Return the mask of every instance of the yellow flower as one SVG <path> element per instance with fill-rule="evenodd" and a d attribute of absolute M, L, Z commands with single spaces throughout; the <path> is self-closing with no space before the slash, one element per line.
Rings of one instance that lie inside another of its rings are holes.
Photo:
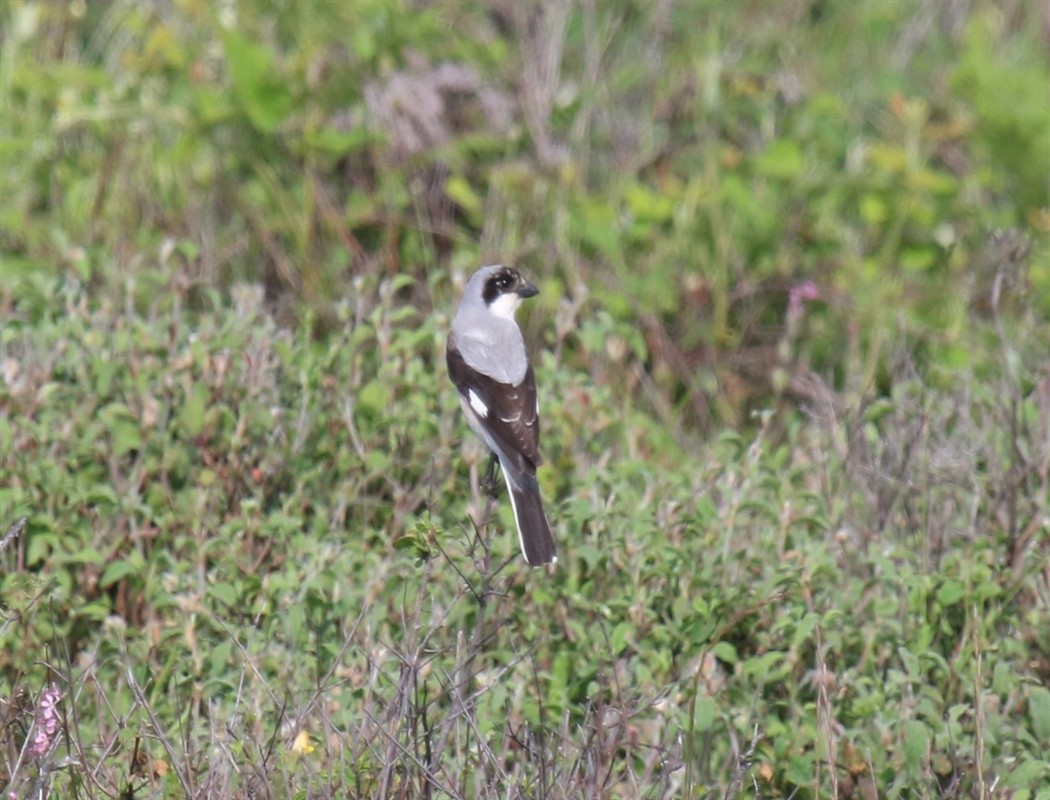
<path fill-rule="evenodd" d="M 309 735 L 304 729 L 300 729 L 293 742 L 291 749 L 294 753 L 303 755 L 312 753 L 315 749 L 314 745 L 311 743 Z"/>

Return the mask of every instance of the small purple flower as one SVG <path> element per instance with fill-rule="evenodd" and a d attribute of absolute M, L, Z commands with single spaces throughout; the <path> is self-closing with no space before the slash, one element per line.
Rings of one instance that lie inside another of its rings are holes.
<path fill-rule="evenodd" d="M 789 298 L 787 314 L 789 325 L 794 325 L 800 320 L 804 312 L 805 303 L 820 299 L 820 288 L 813 282 L 808 279 L 792 286 L 789 292 Z"/>
<path fill-rule="evenodd" d="M 62 697 L 62 693 L 53 683 L 49 688 L 44 690 L 38 702 L 35 715 L 35 733 L 31 749 L 32 754 L 38 756 L 46 755 L 51 746 L 53 738 L 58 730 L 61 721 L 58 711 L 57 706 Z"/>

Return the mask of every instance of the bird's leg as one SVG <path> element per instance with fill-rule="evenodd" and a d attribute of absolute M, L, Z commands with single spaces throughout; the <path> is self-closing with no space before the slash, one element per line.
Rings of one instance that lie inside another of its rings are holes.
<path fill-rule="evenodd" d="M 481 488 L 489 498 L 494 500 L 499 497 L 502 484 L 499 478 L 498 469 L 498 458 L 495 453 L 491 453 L 489 463 L 485 474 L 481 482 Z"/>

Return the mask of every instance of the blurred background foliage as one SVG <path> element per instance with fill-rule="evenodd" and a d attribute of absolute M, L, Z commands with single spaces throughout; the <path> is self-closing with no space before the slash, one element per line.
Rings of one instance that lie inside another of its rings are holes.
<path fill-rule="evenodd" d="M 257 796 L 410 797 L 413 785 L 464 797 L 792 796 L 1046 798 L 1050 730 L 1049 580 L 1050 459 L 1050 5 L 1022 0 L 890 2 L 385 2 L 7 1 L 0 5 L 0 445 L 0 537 L 22 515 L 28 526 L 0 549 L 1 785 L 28 795 L 58 780 L 70 796 Z M 546 459 L 540 478 L 562 550 L 556 575 L 521 569 L 504 508 L 480 525 L 479 454 L 469 445 L 442 367 L 444 334 L 463 278 L 481 263 L 513 263 L 542 287 L 522 314 L 541 385 Z M 53 680 L 65 693 L 68 764 L 58 773 L 29 759 L 34 699 Z"/>
<path fill-rule="evenodd" d="M 323 336 L 337 299 L 384 276 L 409 275 L 436 287 L 441 308 L 453 298 L 444 276 L 482 262 L 508 261 L 545 280 L 548 309 L 562 296 L 586 298 L 623 328 L 627 344 L 617 378 L 633 383 L 626 361 L 640 364 L 673 415 L 693 426 L 738 425 L 775 393 L 805 401 L 810 370 L 853 392 L 888 386 L 888 365 L 902 352 L 921 353 L 923 370 L 967 366 L 975 356 L 967 335 L 975 316 L 987 315 L 995 276 L 1007 266 L 1011 312 L 1050 315 L 1047 200 L 1050 153 L 1045 7 L 1037 3 L 862 3 L 857 7 L 803 0 L 783 3 L 456 4 L 452 3 L 5 3 L 2 253 L 7 286 L 67 270 L 99 293 L 134 282 L 136 303 L 165 296 L 170 304 L 244 281 L 262 283 L 284 321 L 301 320 L 306 308 Z M 789 347 L 782 346 L 790 287 L 813 280 L 818 299 Z M 1003 230 L 1011 243 L 990 251 L 989 236 Z M 421 306 L 432 302 L 428 292 L 405 290 Z"/>

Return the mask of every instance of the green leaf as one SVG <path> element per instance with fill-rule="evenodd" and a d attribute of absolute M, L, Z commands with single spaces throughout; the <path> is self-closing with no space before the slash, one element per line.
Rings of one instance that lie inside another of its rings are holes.
<path fill-rule="evenodd" d="M 620 229 L 620 224 L 615 211 L 607 202 L 595 200 L 583 203 L 573 215 L 574 231 L 583 242 L 612 259 L 618 259 L 622 252 Z"/>
<path fill-rule="evenodd" d="M 383 474 L 390 466 L 392 460 L 389 454 L 384 451 L 377 449 L 371 449 L 365 455 L 364 459 L 365 465 L 370 474 Z"/>
<path fill-rule="evenodd" d="M 745 675 L 753 676 L 762 681 L 774 680 L 778 671 L 777 669 L 784 659 L 784 654 L 779 651 L 771 651 L 760 656 L 749 659 L 743 663 L 743 671 Z"/>
<path fill-rule="evenodd" d="M 717 711 L 717 704 L 713 697 L 703 696 L 696 699 L 693 717 L 693 728 L 695 733 L 702 733 L 710 729 L 713 725 L 716 719 Z"/>
<path fill-rule="evenodd" d="M 895 406 L 893 402 L 886 398 L 879 398 L 874 401 L 864 410 L 863 419 L 867 422 L 878 422 L 884 417 L 890 414 L 895 410 Z"/>
<path fill-rule="evenodd" d="M 944 582 L 938 590 L 937 595 L 937 600 L 939 604 L 946 607 L 954 605 L 960 601 L 965 596 L 965 588 L 961 582 L 950 579 Z"/>
<path fill-rule="evenodd" d="M 457 174 L 448 178 L 445 185 L 445 191 L 449 198 L 462 208 L 472 222 L 480 221 L 483 215 L 484 207 L 483 201 L 467 180 Z"/>
<path fill-rule="evenodd" d="M 935 263 L 936 255 L 935 249 L 930 247 L 912 247 L 904 250 L 900 255 L 900 261 L 901 265 L 906 271 L 913 272 L 921 272 L 928 269 Z"/>
<path fill-rule="evenodd" d="M 1009 773 L 1004 780 L 1005 785 L 1013 788 L 1022 789 L 1034 787 L 1040 785 L 1041 779 L 1045 779 L 1050 773 L 1047 760 L 1032 760 L 1023 762 Z"/>
<path fill-rule="evenodd" d="M 78 609 L 78 615 L 83 618 L 97 622 L 103 621 L 113 612 L 109 602 L 102 600 L 92 602 L 86 603 Z"/>
<path fill-rule="evenodd" d="M 1011 667 L 1006 661 L 998 661 L 993 669 L 992 686 L 993 691 L 997 694 L 1004 695 L 1011 691 L 1014 686 L 1018 685 L 1018 679 Z"/>
<path fill-rule="evenodd" d="M 1032 722 L 1033 733 L 1044 747 L 1044 750 L 1050 751 L 1050 690 L 1041 686 L 1036 686 L 1030 691 L 1028 699 L 1028 709 Z"/>
<path fill-rule="evenodd" d="M 119 366 L 117 362 L 101 358 L 97 358 L 92 365 L 96 377 L 95 388 L 98 394 L 102 397 L 109 395 L 111 390 L 113 380 L 117 373 Z"/>
<path fill-rule="evenodd" d="M 800 174 L 804 166 L 803 156 L 798 142 L 793 139 L 780 139 L 775 141 L 762 153 L 755 158 L 755 168 L 758 173 L 772 178 L 783 179 L 793 178 Z"/>
<path fill-rule="evenodd" d="M 119 456 L 140 448 L 142 443 L 141 433 L 137 422 L 125 420 L 120 420 L 113 425 L 110 432 L 114 453 Z"/>
<path fill-rule="evenodd" d="M 373 133 L 362 126 L 344 132 L 331 127 L 324 127 L 310 132 L 305 136 L 305 141 L 308 146 L 321 153 L 337 158 L 342 157 L 365 147 L 375 138 Z"/>
<path fill-rule="evenodd" d="M 731 643 L 724 641 L 720 641 L 711 650 L 712 655 L 724 662 L 733 665 L 738 664 L 738 655 L 735 647 Z"/>
<path fill-rule="evenodd" d="M 790 757 L 786 771 L 786 777 L 789 782 L 796 786 L 810 786 L 813 780 L 814 770 L 813 757 L 809 755 L 795 755 Z"/>
<path fill-rule="evenodd" d="M 554 658 L 551 669 L 548 696 L 548 700 L 556 709 L 564 706 L 568 694 L 567 689 L 570 680 L 570 676 L 574 673 L 572 656 L 567 651 L 561 651 Z"/>
<path fill-rule="evenodd" d="M 231 583 L 219 582 L 210 586 L 208 590 L 210 595 L 225 605 L 232 607 L 236 605 L 238 600 L 238 591 Z"/>
<path fill-rule="evenodd" d="M 293 99 L 287 89 L 287 82 L 276 73 L 271 58 L 271 48 L 250 41 L 235 31 L 227 31 L 223 38 L 225 52 L 236 95 L 241 102 L 253 126 L 265 133 L 273 133 L 293 108 Z"/>
<path fill-rule="evenodd" d="M 116 583 L 126 576 L 135 574 L 139 572 L 139 567 L 129 559 L 122 559 L 108 563 L 99 580 L 100 587 L 108 587 Z"/>
<path fill-rule="evenodd" d="M 383 414 L 387 408 L 390 398 L 390 389 L 386 382 L 379 380 L 372 380 L 359 389 L 356 397 L 358 409 L 368 415 L 378 416 Z"/>
<path fill-rule="evenodd" d="M 190 437 L 199 436 L 202 431 L 205 413 L 209 399 L 209 391 L 206 385 L 199 383 L 195 383 L 186 399 L 179 416 L 180 422 Z"/>
<path fill-rule="evenodd" d="M 929 731 L 925 724 L 917 720 L 910 720 L 904 724 L 903 751 L 906 762 L 909 768 L 916 769 L 920 767 L 926 756 L 929 744 Z"/>
<path fill-rule="evenodd" d="M 889 210 L 886 203 L 879 195 L 873 194 L 866 194 L 861 197 L 859 205 L 859 210 L 861 218 L 866 222 L 873 225 L 878 225 L 884 223 L 889 217 Z"/>
<path fill-rule="evenodd" d="M 793 640 L 793 646 L 797 648 L 808 639 L 814 630 L 819 620 L 819 616 L 813 612 L 808 612 L 799 623 L 796 628 Z"/>
<path fill-rule="evenodd" d="M 647 187 L 637 183 L 632 183 L 625 189 L 625 200 L 629 209 L 636 218 L 642 221 L 659 224 L 670 221 L 677 206 L 672 198 L 656 194 Z"/>
<path fill-rule="evenodd" d="M 613 653 L 618 654 L 622 653 L 626 648 L 629 640 L 633 631 L 633 627 L 630 623 L 622 622 L 615 626 L 610 636 L 610 643 Z"/>
<path fill-rule="evenodd" d="M 232 661 L 234 645 L 232 641 L 225 639 L 217 642 L 209 648 L 208 657 L 212 675 L 224 675 L 228 673 L 228 664 Z"/>

